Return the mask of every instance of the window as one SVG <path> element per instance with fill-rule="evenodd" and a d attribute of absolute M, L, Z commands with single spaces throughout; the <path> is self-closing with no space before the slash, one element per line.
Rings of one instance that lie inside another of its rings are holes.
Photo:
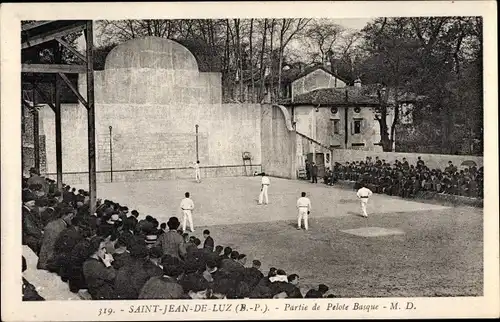
<path fill-rule="evenodd" d="M 354 134 L 360 134 L 361 132 L 361 120 L 355 120 L 354 123 Z"/>
<path fill-rule="evenodd" d="M 332 120 L 333 124 L 333 133 L 335 134 L 339 134 L 340 132 L 340 120 Z"/>

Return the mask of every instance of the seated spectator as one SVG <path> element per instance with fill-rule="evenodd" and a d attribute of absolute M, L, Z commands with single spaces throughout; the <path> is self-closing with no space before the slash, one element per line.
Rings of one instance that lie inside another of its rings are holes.
<path fill-rule="evenodd" d="M 44 232 L 39 255 L 37 264 L 37 268 L 47 270 L 48 263 L 54 259 L 54 247 L 57 240 L 59 236 L 65 229 L 71 225 L 71 221 L 74 216 L 73 209 L 68 208 L 61 212 L 62 216 L 58 219 L 52 221 L 44 228 Z"/>
<path fill-rule="evenodd" d="M 116 275 L 116 270 L 111 266 L 112 258 L 108 253 L 107 255 L 104 240 L 100 237 L 95 237 L 90 241 L 89 250 L 90 256 L 83 264 L 83 274 L 88 287 L 88 291 L 94 300 L 110 300 L 115 298 L 114 282 Z"/>
<path fill-rule="evenodd" d="M 166 223 L 161 223 L 160 225 L 160 229 L 158 233 L 160 235 L 164 233 L 165 233 L 167 227 Z"/>
<path fill-rule="evenodd" d="M 255 287 L 264 276 L 262 272 L 260 271 L 261 263 L 259 260 L 253 260 L 252 265 L 253 266 L 249 268 L 245 268 L 245 274 L 244 272 L 245 277 L 245 281 L 251 286 L 249 287 Z"/>
<path fill-rule="evenodd" d="M 223 279 L 219 280 L 214 284 L 212 291 L 212 294 L 210 298 L 211 299 L 227 299 L 234 298 L 235 290 L 236 287 L 235 282 L 228 278 Z"/>
<path fill-rule="evenodd" d="M 163 275 L 163 269 L 151 262 L 148 257 L 149 251 L 145 245 L 140 243 L 138 243 L 131 246 L 130 251 L 131 260 L 125 265 L 120 268 L 116 274 L 115 287 L 117 298 L 122 299 L 137 299 L 144 285 L 151 277 Z"/>
<path fill-rule="evenodd" d="M 321 283 L 316 291 L 316 289 L 312 289 L 307 292 L 305 296 L 305 298 L 323 298 L 328 291 L 329 289 L 326 285 L 322 284 Z"/>
<path fill-rule="evenodd" d="M 209 288 L 209 284 L 207 280 L 194 275 L 190 277 L 183 281 L 182 285 L 185 293 L 187 293 L 187 297 L 191 299 L 206 299 L 208 296 Z"/>
<path fill-rule="evenodd" d="M 77 216 L 71 220 L 71 225 L 66 228 L 58 237 L 54 245 L 54 254 L 47 264 L 47 268 L 49 271 L 58 273 L 61 277 L 63 281 L 67 281 L 68 277 L 68 273 L 67 268 L 69 267 L 68 263 L 72 249 L 84 238 L 84 234 L 88 237 L 88 228 L 85 224 L 83 217 Z M 87 231 L 81 232 L 87 227 Z"/>
<path fill-rule="evenodd" d="M 114 260 L 112 264 L 113 267 L 117 270 L 124 266 L 129 262 L 131 261 L 131 256 L 127 249 L 127 240 L 122 237 L 119 237 L 116 242 L 115 245 L 115 250 L 113 254 L 112 255 Z"/>
<path fill-rule="evenodd" d="M 163 266 L 161 265 L 162 255 L 162 249 L 157 246 L 155 246 L 149 249 L 149 259 L 154 265 L 159 267 L 159 268 L 163 269 Z"/>
<path fill-rule="evenodd" d="M 22 244 L 28 246 L 35 254 L 39 254 L 43 236 L 43 228 L 36 215 L 34 212 L 36 196 L 30 192 L 24 191 L 22 197 L 23 201 L 22 214 Z"/>
<path fill-rule="evenodd" d="M 218 244 L 215 248 L 214 253 L 219 256 L 220 256 L 223 251 L 223 246 L 219 245 Z"/>
<path fill-rule="evenodd" d="M 170 259 L 163 263 L 163 275 L 152 277 L 148 280 L 141 290 L 139 295 L 139 299 L 180 299 L 184 297 L 184 292 L 182 287 L 178 282 L 179 277 L 184 273 L 181 262 L 177 257 L 170 257 Z"/>

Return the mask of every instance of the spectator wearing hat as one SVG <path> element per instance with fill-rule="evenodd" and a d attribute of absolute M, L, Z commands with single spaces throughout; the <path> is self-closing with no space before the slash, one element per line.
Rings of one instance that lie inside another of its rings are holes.
<path fill-rule="evenodd" d="M 148 248 L 149 249 L 153 247 L 156 243 L 158 239 L 158 236 L 153 234 L 149 234 L 151 235 L 146 235 L 145 238 L 146 245 Z"/>
<path fill-rule="evenodd" d="M 156 245 L 161 247 L 163 254 L 182 259 L 185 258 L 187 253 L 184 241 L 181 235 L 178 234 L 177 230 L 180 225 L 180 223 L 177 217 L 171 217 L 167 223 L 169 230 L 160 236 L 157 241 Z"/>
<path fill-rule="evenodd" d="M 52 221 L 45 227 L 42 241 L 39 255 L 37 264 L 37 268 L 47 270 L 47 266 L 49 261 L 53 260 L 54 254 L 54 247 L 58 237 L 65 229 L 71 225 L 71 221 L 74 216 L 73 210 L 70 208 L 66 208 L 62 213 L 61 218 Z"/>
<path fill-rule="evenodd" d="M 142 288 L 139 295 L 139 299 L 180 299 L 184 297 L 184 292 L 182 287 L 179 283 L 178 280 L 184 272 L 182 266 L 181 261 L 175 257 L 170 257 L 167 261 L 163 262 L 163 275 L 150 278 Z"/>
<path fill-rule="evenodd" d="M 43 231 L 39 221 L 33 211 L 35 204 L 35 197 L 30 191 L 25 191 L 22 196 L 23 200 L 22 215 L 22 244 L 28 246 L 34 253 L 38 255 L 40 251 L 40 248 L 43 236 Z"/>
<path fill-rule="evenodd" d="M 145 244 L 137 243 L 130 247 L 129 252 L 132 259 L 118 270 L 115 281 L 115 287 L 117 298 L 122 299 L 137 299 L 143 286 L 151 277 L 160 276 L 163 274 L 162 268 L 152 263 L 149 259 L 149 250 Z"/>
<path fill-rule="evenodd" d="M 108 300 L 115 299 L 115 295 L 114 284 L 116 275 L 116 271 L 112 266 L 112 258 L 106 253 L 106 249 L 104 241 L 101 237 L 95 237 L 90 242 L 89 252 L 91 253 L 90 257 L 83 263 L 83 272 L 88 288 L 90 294 L 94 300 Z"/>
<path fill-rule="evenodd" d="M 127 249 L 128 242 L 125 238 L 121 237 L 119 237 L 116 242 L 114 247 L 115 249 L 113 254 L 112 255 L 114 260 L 112 264 L 115 269 L 117 270 L 124 266 L 131 261 L 131 256 Z"/>
<path fill-rule="evenodd" d="M 208 250 L 212 252 L 214 249 L 214 241 L 212 237 L 210 235 L 210 231 L 207 229 L 206 228 L 203 232 L 203 236 L 205 239 L 204 243 L 203 248 Z"/>
<path fill-rule="evenodd" d="M 65 230 L 61 232 L 54 245 L 54 254 L 53 259 L 49 261 L 48 266 L 49 271 L 58 273 L 65 282 L 69 277 L 67 269 L 69 267 L 68 263 L 72 249 L 84 238 L 81 232 L 83 223 L 83 217 L 75 216 L 71 221 L 71 223 Z"/>
<path fill-rule="evenodd" d="M 317 291 L 316 289 L 312 289 L 307 292 L 305 296 L 305 298 L 323 298 L 328 291 L 329 290 L 328 286 L 327 286 L 323 284 L 319 284 Z"/>
<path fill-rule="evenodd" d="M 89 251 L 90 247 L 90 240 L 95 237 L 95 230 L 89 227 L 83 227 L 81 232 L 83 237 L 81 241 L 77 243 L 70 253 L 66 271 L 68 272 L 69 283 L 69 287 L 71 292 L 76 293 L 81 289 L 87 289 L 87 285 L 83 273 L 83 263 L 87 260 L 90 255 Z"/>

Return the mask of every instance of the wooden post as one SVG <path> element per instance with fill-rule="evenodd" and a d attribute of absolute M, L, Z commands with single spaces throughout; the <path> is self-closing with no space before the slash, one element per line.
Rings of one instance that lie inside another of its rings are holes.
<path fill-rule="evenodd" d="M 57 190 L 62 191 L 63 186 L 62 163 L 62 137 L 61 114 L 61 109 L 60 90 L 62 85 L 60 77 L 56 73 L 55 92 L 55 125 L 56 147 L 56 158 L 57 180 Z M 55 57 L 56 63 L 60 63 L 61 55 L 59 45 L 56 45 L 54 49 L 55 51 Z"/>
<path fill-rule="evenodd" d="M 32 102 L 33 124 L 33 128 L 34 150 L 34 168 L 36 169 L 37 173 L 40 173 L 40 153 L 39 130 L 39 116 L 38 111 L 36 108 L 36 93 L 35 88 L 33 83 L 32 96 Z"/>
<path fill-rule="evenodd" d="M 110 136 L 109 140 L 110 152 L 110 181 L 113 182 L 113 157 L 112 140 L 112 126 L 109 126 L 109 132 Z"/>
<path fill-rule="evenodd" d="M 198 142 L 198 131 L 199 125 L 197 124 L 195 125 L 196 133 L 196 161 L 199 161 L 199 157 Z"/>
<path fill-rule="evenodd" d="M 95 131 L 95 110 L 94 87 L 93 56 L 93 24 L 92 20 L 88 20 L 86 24 L 85 34 L 86 36 L 86 47 L 87 69 L 87 87 L 88 119 L 88 148 L 89 170 L 89 184 L 90 206 L 90 214 L 95 213 L 96 207 L 96 166 Z"/>

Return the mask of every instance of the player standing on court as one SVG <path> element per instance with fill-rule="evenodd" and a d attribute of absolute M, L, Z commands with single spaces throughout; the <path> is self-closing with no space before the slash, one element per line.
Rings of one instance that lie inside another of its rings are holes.
<path fill-rule="evenodd" d="M 300 230 L 302 225 L 301 224 L 303 219 L 304 221 L 304 226 L 305 230 L 308 230 L 308 216 L 310 213 L 311 207 L 311 203 L 310 199 L 306 197 L 306 193 L 302 191 L 301 196 L 297 201 L 298 215 L 298 224 L 297 229 Z"/>
<path fill-rule="evenodd" d="M 361 203 L 362 213 L 363 211 L 363 217 L 368 217 L 366 209 L 367 203 L 369 198 L 372 194 L 372 191 L 364 186 L 364 184 L 362 184 L 362 186 L 357 192 L 357 197 L 360 199 Z"/>
<path fill-rule="evenodd" d="M 265 174 L 263 171 L 261 174 L 262 175 L 261 184 L 261 192 L 260 192 L 258 204 L 261 205 L 265 199 L 265 203 L 267 206 L 268 202 L 268 188 L 270 184 L 270 180 L 269 179 Z"/>
<path fill-rule="evenodd" d="M 197 160 L 193 167 L 194 167 L 195 171 L 195 180 L 199 183 L 201 182 L 201 178 L 200 165 L 199 166 L 200 162 L 201 161 Z"/>
<path fill-rule="evenodd" d="M 191 193 L 187 192 L 185 193 L 185 197 L 181 202 L 180 207 L 182 211 L 183 215 L 183 231 L 186 231 L 186 226 L 188 220 L 189 222 L 191 232 L 194 232 L 194 228 L 192 216 L 192 212 L 194 208 L 194 202 L 190 198 L 190 194 Z"/>

